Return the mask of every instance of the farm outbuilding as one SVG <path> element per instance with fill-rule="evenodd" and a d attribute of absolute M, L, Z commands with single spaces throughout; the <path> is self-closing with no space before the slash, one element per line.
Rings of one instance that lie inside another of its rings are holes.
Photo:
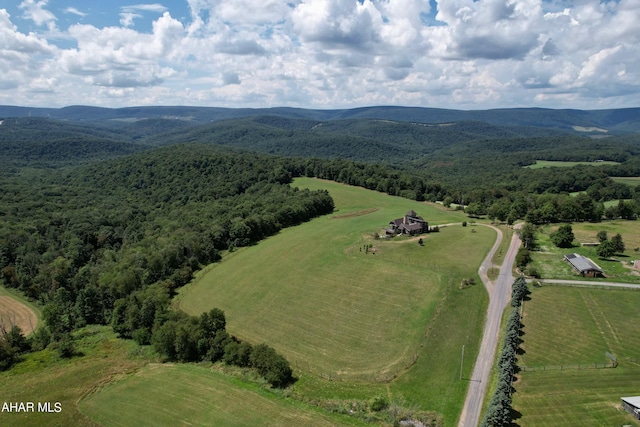
<path fill-rule="evenodd" d="M 633 397 L 625 397 L 621 398 L 622 402 L 623 409 L 624 409 L 628 412 L 633 415 L 635 419 L 640 420 L 640 396 L 635 396 Z"/>
<path fill-rule="evenodd" d="M 585 277 L 603 277 L 604 273 L 602 269 L 590 259 L 576 253 L 564 255 L 564 260 L 570 263 L 575 271 Z"/>

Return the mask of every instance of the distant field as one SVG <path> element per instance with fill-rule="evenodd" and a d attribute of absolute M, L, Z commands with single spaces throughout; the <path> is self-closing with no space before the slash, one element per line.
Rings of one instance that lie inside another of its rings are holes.
<path fill-rule="evenodd" d="M 573 162 L 555 161 L 537 160 L 535 164 L 527 166 L 525 167 L 532 169 L 537 169 L 549 167 L 572 167 L 578 165 L 605 166 L 603 165 L 613 165 L 620 164 L 617 162 L 608 161 L 592 162 Z"/>
<path fill-rule="evenodd" d="M 0 287 L 0 325 L 5 327 L 8 331 L 14 325 L 19 326 L 24 334 L 28 335 L 36 329 L 38 324 L 39 311 L 31 304 L 16 294 Z"/>
<path fill-rule="evenodd" d="M 130 426 L 177 426 L 181 425 L 200 426 L 311 426 L 366 425 L 353 418 L 322 413 L 317 409 L 289 399 L 284 399 L 256 385 L 245 383 L 210 369 L 198 365 L 177 364 L 173 365 L 149 365 L 135 374 L 107 385 L 81 402 L 80 411 L 103 427 Z"/>
<path fill-rule="evenodd" d="M 636 259 L 640 259 L 640 251 L 635 251 L 634 248 L 640 248 L 640 221 L 630 221 L 616 220 L 597 223 L 575 223 L 571 224 L 575 236 L 574 247 L 565 249 L 557 248 L 550 240 L 550 233 L 557 229 L 557 226 L 551 226 L 543 227 L 538 235 L 538 243 L 540 247 L 540 251 L 533 252 L 534 266 L 541 274 L 543 279 L 559 279 L 592 280 L 583 278 L 572 270 L 569 264 L 563 261 L 563 255 L 575 252 L 590 258 L 604 270 L 607 277 L 606 279 L 595 279 L 602 282 L 611 281 L 634 283 L 640 283 L 640 275 L 638 271 L 630 268 L 629 262 Z M 610 260 L 601 260 L 597 255 L 595 246 L 577 246 L 582 243 L 597 243 L 597 233 L 601 230 L 607 231 L 609 238 L 617 233 L 621 234 L 626 247 L 624 254 L 615 256 Z"/>
<path fill-rule="evenodd" d="M 612 177 L 612 179 L 616 182 L 622 183 L 631 186 L 636 187 L 634 186 L 640 185 L 640 177 Z"/>
<path fill-rule="evenodd" d="M 618 368 L 600 369 L 574 369 L 528 372 L 520 372 L 518 381 L 514 383 L 513 408 L 523 416 L 515 421 L 520 426 L 602 426 L 638 425 L 630 415 L 620 409 L 620 397 L 640 394 L 637 383 L 640 376 L 640 363 L 631 362 L 628 358 L 640 359 L 640 335 L 629 332 L 637 329 L 640 300 L 640 291 L 608 290 L 548 286 L 534 288 L 530 301 L 525 302 L 523 313 L 524 334 L 522 348 L 524 352 L 517 363 L 522 366 L 550 366 L 601 363 L 608 361 L 604 353 L 608 351 L 618 356 L 619 364 Z"/>
<path fill-rule="evenodd" d="M 495 240 L 495 232 L 485 227 L 463 227 L 458 224 L 424 236 L 424 246 L 420 247 L 415 239 L 398 238 L 391 241 L 373 239 L 372 233 L 382 231 L 389 221 L 413 209 L 434 225 L 467 220 L 462 214 L 430 205 L 349 186 L 312 179 L 298 179 L 294 184 L 301 187 L 329 189 L 337 208 L 335 213 L 286 230 L 256 245 L 228 255 L 196 282 L 187 286 L 179 297 L 179 307 L 189 313 L 198 314 L 213 307 L 219 307 L 227 313 L 228 331 L 254 343 L 266 341 L 287 357 L 295 368 L 331 380 L 371 383 L 401 375 L 392 385 L 392 395 L 408 399 L 419 408 L 441 411 L 449 423 L 455 423 L 464 399 L 467 383 L 454 380 L 459 376 L 458 360 L 449 356 L 466 344 L 470 361 L 477 350 L 486 310 L 487 296 L 477 276 L 478 266 Z M 460 280 L 473 276 L 479 284 L 469 289 L 459 290 Z M 365 254 L 364 245 L 372 245 L 374 253 Z M 403 375 L 403 369 L 411 365 L 417 356 L 417 363 Z M 471 373 L 470 362 L 465 368 Z"/>

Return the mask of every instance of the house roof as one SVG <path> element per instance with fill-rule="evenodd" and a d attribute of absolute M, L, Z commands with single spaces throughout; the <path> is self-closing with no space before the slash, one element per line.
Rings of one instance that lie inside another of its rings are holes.
<path fill-rule="evenodd" d="M 632 405 L 633 406 L 637 408 L 640 408 L 640 396 L 635 396 L 631 397 L 622 397 L 621 400 Z"/>
<path fill-rule="evenodd" d="M 590 259 L 576 253 L 572 253 L 574 254 L 569 254 L 564 257 L 564 259 L 571 263 L 573 267 L 580 272 L 588 271 L 593 270 L 603 273 L 603 270 Z"/>
<path fill-rule="evenodd" d="M 412 210 L 411 210 L 406 213 L 406 216 L 412 217 L 416 217 L 418 216 L 416 212 Z"/>
<path fill-rule="evenodd" d="M 403 227 L 409 231 L 418 231 L 422 230 L 423 227 L 422 224 L 418 223 L 413 223 L 411 224 L 404 224 Z"/>

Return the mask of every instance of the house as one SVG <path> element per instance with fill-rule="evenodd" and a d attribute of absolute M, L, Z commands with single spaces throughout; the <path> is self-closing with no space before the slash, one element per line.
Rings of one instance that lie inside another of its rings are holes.
<path fill-rule="evenodd" d="M 604 271 L 590 259 L 576 253 L 565 255 L 563 259 L 571 264 L 574 270 L 580 274 L 585 277 L 604 277 Z"/>
<path fill-rule="evenodd" d="M 635 419 L 640 420 L 640 396 L 636 396 L 632 397 L 625 397 L 621 398 L 622 402 L 622 407 L 628 412 L 633 415 Z"/>
<path fill-rule="evenodd" d="M 404 217 L 395 219 L 389 223 L 390 228 L 386 230 L 387 235 L 405 234 L 410 235 L 415 235 L 429 232 L 428 223 L 414 211 L 411 210 L 406 213 Z"/>

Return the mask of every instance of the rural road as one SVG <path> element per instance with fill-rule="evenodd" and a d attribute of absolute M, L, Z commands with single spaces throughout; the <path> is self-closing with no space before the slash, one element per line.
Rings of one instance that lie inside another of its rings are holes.
<path fill-rule="evenodd" d="M 479 353 L 473 369 L 472 376 L 469 380 L 469 388 L 458 426 L 463 427 L 475 427 L 479 424 L 482 406 L 491 371 L 498 342 L 502 314 L 511 297 L 511 285 L 515 279 L 511 273 L 517 252 L 520 245 L 520 239 L 518 234 L 514 233 L 508 250 L 496 281 L 489 280 L 487 273 L 492 266 L 491 261 L 503 238 L 502 231 L 496 227 L 489 226 L 497 231 L 498 235 L 496 242 L 480 267 L 479 274 L 484 283 L 490 298 L 485 327 Z"/>

